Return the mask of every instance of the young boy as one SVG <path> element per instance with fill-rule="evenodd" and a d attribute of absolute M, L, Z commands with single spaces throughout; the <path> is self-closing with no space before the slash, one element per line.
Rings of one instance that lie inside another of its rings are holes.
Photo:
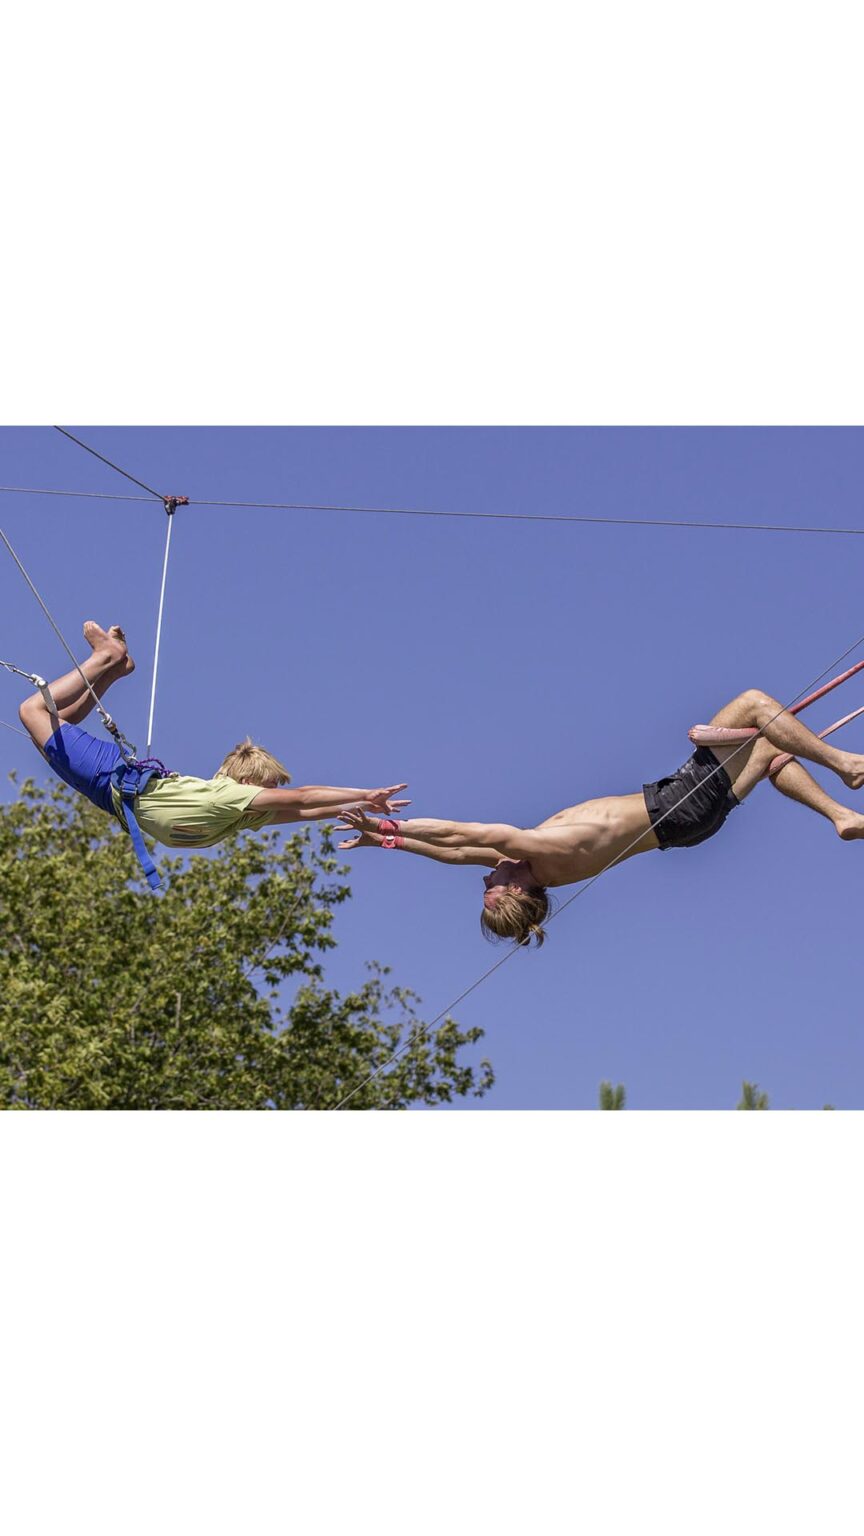
<path fill-rule="evenodd" d="M 136 833 L 140 830 L 171 848 L 209 848 L 237 830 L 332 817 L 346 801 L 355 801 L 386 815 L 411 802 L 391 798 L 407 786 L 400 784 L 378 789 L 320 786 L 285 789 L 277 787 L 291 780 L 286 768 L 268 752 L 247 739 L 227 756 L 213 778 L 207 780 L 170 773 L 163 776 L 160 769 L 147 765 L 136 774 L 137 794 L 121 793 L 124 770 L 123 754 L 114 742 L 92 736 L 79 725 L 96 705 L 76 669 L 48 685 L 58 713 L 52 716 L 40 693 L 25 700 L 18 711 L 23 725 L 56 774 L 106 813 L 114 816 L 133 838 L 140 857 L 144 851 L 151 885 L 159 883 L 149 872 L 153 867 Z M 106 630 L 90 620 L 82 628 L 92 652 L 80 669 L 100 700 L 111 684 L 135 670 L 122 629 L 115 625 Z"/>

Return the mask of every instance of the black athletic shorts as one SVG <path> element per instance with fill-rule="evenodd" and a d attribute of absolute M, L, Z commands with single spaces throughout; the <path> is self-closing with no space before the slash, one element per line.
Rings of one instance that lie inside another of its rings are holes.
<path fill-rule="evenodd" d="M 649 816 L 661 849 L 693 846 L 709 838 L 719 830 L 730 811 L 740 803 L 732 790 L 730 778 L 710 748 L 698 747 L 688 761 L 672 775 L 642 787 Z"/>

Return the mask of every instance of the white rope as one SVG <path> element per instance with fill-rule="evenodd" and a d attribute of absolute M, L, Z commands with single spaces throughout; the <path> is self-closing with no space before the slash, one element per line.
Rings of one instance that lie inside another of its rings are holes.
<path fill-rule="evenodd" d="M 173 523 L 173 512 L 168 514 L 168 527 L 164 555 L 155 644 L 150 702 L 145 758 L 150 757 L 153 735 L 153 727 L 161 633 L 169 556 Z"/>

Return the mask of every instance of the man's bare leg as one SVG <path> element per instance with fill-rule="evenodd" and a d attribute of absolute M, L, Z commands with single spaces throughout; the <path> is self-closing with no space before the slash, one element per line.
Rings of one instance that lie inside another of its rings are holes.
<path fill-rule="evenodd" d="M 52 719 L 40 695 L 34 695 L 23 702 L 19 710 L 19 716 L 40 750 L 56 728 L 57 721 L 76 724 L 87 717 L 96 704 L 77 670 L 73 670 L 48 685 L 57 706 L 57 717 Z M 85 637 L 92 648 L 92 653 L 82 664 L 81 669 L 99 699 L 115 680 L 134 671 L 134 663 L 128 655 L 125 637 L 116 625 L 105 631 L 91 620 L 84 624 Z"/>
<path fill-rule="evenodd" d="M 827 768 L 836 773 L 850 789 L 856 790 L 864 786 L 864 756 L 841 751 L 829 745 L 814 734 L 776 700 L 758 690 L 747 690 L 721 709 L 709 723 L 715 725 L 736 728 L 755 727 L 761 730 L 764 739 L 778 751 L 787 751 Z M 746 743 L 742 745 L 716 746 L 711 749 L 733 778 L 745 771 L 756 744 Z"/>
<path fill-rule="evenodd" d="M 794 760 L 784 766 L 771 781 L 783 795 L 819 813 L 831 822 L 842 840 L 854 840 L 864 838 L 864 815 L 841 805 L 830 797 L 801 764 Z"/>

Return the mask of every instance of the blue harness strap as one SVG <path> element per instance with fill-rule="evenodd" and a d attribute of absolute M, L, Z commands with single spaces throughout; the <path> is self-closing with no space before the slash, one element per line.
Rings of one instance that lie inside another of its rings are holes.
<path fill-rule="evenodd" d="M 157 892 L 161 890 L 161 882 L 157 871 L 144 843 L 140 828 L 134 815 L 134 803 L 136 795 L 140 794 L 154 777 L 160 778 L 168 776 L 168 772 L 158 760 L 149 759 L 142 761 L 119 761 L 111 774 L 111 783 L 120 796 L 124 821 L 140 864 L 151 890 Z"/>

